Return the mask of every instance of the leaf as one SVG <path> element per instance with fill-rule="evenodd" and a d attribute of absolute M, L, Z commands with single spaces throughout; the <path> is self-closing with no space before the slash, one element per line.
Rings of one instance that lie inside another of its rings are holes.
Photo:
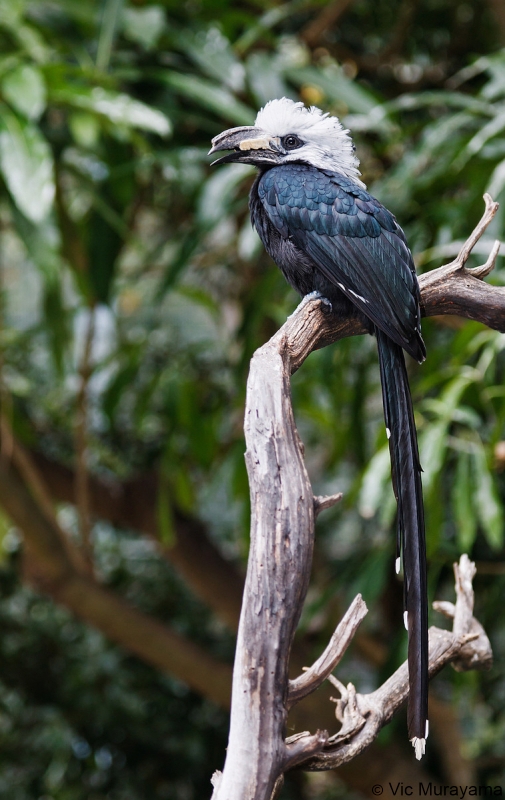
<path fill-rule="evenodd" d="M 457 464 L 455 479 L 452 495 L 452 502 L 456 527 L 456 531 L 458 544 L 461 551 L 466 553 L 470 552 L 476 537 L 477 529 L 477 522 L 475 510 L 472 500 L 473 492 L 473 488 L 471 478 L 471 465 L 470 456 L 466 453 L 460 453 Z"/>
<path fill-rule="evenodd" d="M 169 120 L 162 112 L 124 94 L 116 94 L 98 87 L 91 90 L 89 107 L 96 112 L 105 116 L 113 123 L 126 125 L 156 133 L 162 136 L 168 136 L 171 132 L 171 125 Z"/>
<path fill-rule="evenodd" d="M 208 226 L 218 222 L 230 213 L 230 206 L 238 188 L 247 176 L 254 173 L 254 167 L 245 168 L 244 165 L 231 164 L 223 167 L 215 172 L 205 183 L 199 199 L 197 214 L 200 223 Z"/>
<path fill-rule="evenodd" d="M 72 340 L 67 311 L 64 300 L 63 283 L 61 279 L 63 266 L 60 253 L 61 243 L 58 229 L 50 223 L 35 225 L 21 213 L 13 202 L 11 202 L 11 214 L 17 234 L 22 241 L 31 259 L 42 275 L 42 308 L 44 324 L 44 331 L 56 372 L 62 377 L 65 354 Z M 11 391 L 16 391 L 11 384 Z"/>
<path fill-rule="evenodd" d="M 60 377 L 63 376 L 63 371 L 65 351 L 70 341 L 70 328 L 66 311 L 63 300 L 61 281 L 54 282 L 47 282 L 44 288 L 43 306 L 46 325 L 46 331 L 56 371 Z"/>
<path fill-rule="evenodd" d="M 468 386 L 477 376 L 475 372 L 469 367 L 464 367 L 454 379 L 450 381 L 444 389 L 440 398 L 445 408 L 445 413 L 448 418 L 452 418 L 453 412 L 458 407 L 462 395 Z"/>
<path fill-rule="evenodd" d="M 2 566 L 7 559 L 10 549 L 9 534 L 13 529 L 11 520 L 0 511 L 0 562 Z"/>
<path fill-rule="evenodd" d="M 505 66 L 501 50 L 493 56 L 480 58 L 476 63 L 486 69 L 490 76 L 490 80 L 486 82 L 481 92 L 482 96 L 488 99 L 493 100 L 503 95 L 504 91 L 505 71 Z"/>
<path fill-rule="evenodd" d="M 447 437 L 448 419 L 442 419 L 441 421 L 428 425 L 419 440 L 420 460 L 423 471 L 422 480 L 424 491 L 427 492 L 432 485 L 442 466 L 447 446 Z"/>
<path fill-rule="evenodd" d="M 496 114 L 486 125 L 480 126 L 478 131 L 468 143 L 465 151 L 458 160 L 458 166 L 463 166 L 470 157 L 480 152 L 486 143 L 492 138 L 498 134 L 502 133 L 505 128 L 505 111 L 501 109 L 501 112 Z"/>
<path fill-rule="evenodd" d="M 426 401 L 425 408 L 438 415 L 439 419 L 427 425 L 419 439 L 420 460 L 423 471 L 422 479 L 424 490 L 428 493 L 441 469 L 447 448 L 447 437 L 449 426 L 452 421 L 463 422 L 467 424 L 479 424 L 476 416 L 459 407 L 462 395 L 475 376 L 474 372 L 469 369 L 465 369 L 452 380 L 448 384 L 438 399 L 430 399 Z"/>
<path fill-rule="evenodd" d="M 88 224 L 89 236 L 88 245 L 89 267 L 89 277 L 95 299 L 107 304 L 110 300 L 110 293 L 111 283 L 114 277 L 116 260 L 122 245 L 123 240 L 121 236 L 104 216 L 101 208 L 95 208 Z"/>
<path fill-rule="evenodd" d="M 100 134 L 100 123 L 96 116 L 88 112 L 80 111 L 76 111 L 69 116 L 69 125 L 73 138 L 77 144 L 86 149 L 92 149 L 97 147 Z"/>
<path fill-rule="evenodd" d="M 237 58 L 229 41 L 214 24 L 206 30 L 194 32 L 187 29 L 176 33 L 173 37 L 175 46 L 182 47 L 187 55 L 211 78 L 223 84 L 232 91 L 243 91 L 245 87 L 245 70 L 243 65 Z"/>
<path fill-rule="evenodd" d="M 503 546 L 504 533 L 503 528 L 504 524 L 503 511 L 492 475 L 489 469 L 484 448 L 480 441 L 476 447 L 474 458 L 474 481 L 475 485 L 474 496 L 478 517 L 489 545 L 494 549 L 498 549 Z"/>
<path fill-rule="evenodd" d="M 163 136 L 168 136 L 172 129 L 171 123 L 164 113 L 135 99 L 125 93 L 116 93 L 99 87 L 95 87 L 89 91 L 85 90 L 54 89 L 51 94 L 52 100 L 98 114 L 106 118 L 115 125 L 123 125 L 148 131 Z"/>
<path fill-rule="evenodd" d="M 101 19 L 96 56 L 96 69 L 104 71 L 108 70 L 121 10 L 123 4 L 123 0 L 104 0 L 102 7 Z"/>
<path fill-rule="evenodd" d="M 0 165 L 8 188 L 18 208 L 33 222 L 38 223 L 45 219 L 52 207 L 55 191 L 53 172 L 53 158 L 48 144 L 38 129 L 32 123 L 21 120 L 4 106 L 0 106 Z"/>
<path fill-rule="evenodd" d="M 137 359 L 131 355 L 129 360 L 122 366 L 112 378 L 103 393 L 102 398 L 102 409 L 107 418 L 112 429 L 114 426 L 114 417 L 119 404 L 127 387 L 133 386 L 139 370 Z"/>
<path fill-rule="evenodd" d="M 46 105 L 46 89 L 44 79 L 39 69 L 27 64 L 23 64 L 5 75 L 2 81 L 2 92 L 5 98 L 15 110 L 28 119 L 35 120 L 39 118 L 45 109 Z"/>
<path fill-rule="evenodd" d="M 395 99 L 383 104 L 383 107 L 389 111 L 406 110 L 413 110 L 427 107 L 431 109 L 436 106 L 465 109 L 481 115 L 494 116 L 495 111 L 493 105 L 476 98 L 460 92 L 440 91 L 422 91 L 424 92 L 413 94 L 404 94 Z"/>
<path fill-rule="evenodd" d="M 182 237 L 181 241 L 176 244 L 174 254 L 162 276 L 160 282 L 156 295 L 156 299 L 159 300 L 165 295 L 167 291 L 173 287 L 182 271 L 186 268 L 191 258 L 195 252 L 201 245 L 200 237 L 196 235 L 193 228 L 187 234 Z M 199 233 L 203 233 L 204 227 Z"/>
<path fill-rule="evenodd" d="M 57 227 L 46 223 L 38 225 L 34 224 L 23 215 L 12 201 L 11 212 L 15 228 L 29 255 L 43 276 L 45 284 L 51 285 L 61 279 L 62 262 L 61 255 L 61 241 Z"/>
<path fill-rule="evenodd" d="M 470 428 L 477 430 L 482 426 L 482 417 L 473 409 L 466 405 L 462 405 L 454 410 L 452 417 L 453 421 L 465 425 Z"/>
<path fill-rule="evenodd" d="M 11 27 L 19 24 L 25 9 L 26 0 L 0 0 L 0 24 Z"/>
<path fill-rule="evenodd" d="M 505 186 L 505 159 L 497 165 L 490 178 L 486 191 L 491 197 L 496 198 L 501 194 Z"/>
<path fill-rule="evenodd" d="M 372 607 L 377 603 L 379 597 L 383 591 L 389 574 L 392 568 L 392 564 L 391 551 L 387 548 L 374 548 L 371 552 L 364 556 L 360 565 L 359 573 L 349 588 L 351 595 L 355 595 L 359 592 L 362 593 L 364 599 L 367 604 Z M 400 618 L 401 607 L 398 612 L 398 617 Z"/>
<path fill-rule="evenodd" d="M 159 474 L 157 500 L 157 516 L 159 535 L 160 541 L 166 546 L 172 546 L 176 540 L 176 536 L 173 517 L 172 508 L 170 500 L 167 479 L 164 473 L 164 468 L 161 468 Z"/>
<path fill-rule="evenodd" d="M 285 19 L 296 13 L 306 5 L 306 0 L 291 0 L 291 2 L 282 3 L 270 9 L 260 17 L 256 24 L 249 24 L 245 32 L 234 44 L 234 48 L 239 54 L 245 52 L 266 32 Z"/>
<path fill-rule="evenodd" d="M 187 513 L 191 513 L 195 507 L 195 496 L 192 484 L 188 472 L 180 464 L 173 477 L 173 485 L 174 495 L 177 507 L 182 511 Z"/>
<path fill-rule="evenodd" d="M 384 499 L 385 489 L 390 477 L 391 472 L 389 446 L 385 445 L 372 458 L 363 476 L 358 505 L 360 515 L 366 519 L 370 519 L 375 515 Z"/>
<path fill-rule="evenodd" d="M 246 218 L 240 230 L 237 243 L 237 251 L 241 260 L 246 261 L 253 261 L 257 259 L 261 251 L 262 247 L 261 241 L 256 231 L 250 223 L 250 219 Z"/>
<path fill-rule="evenodd" d="M 377 105 L 377 99 L 372 93 L 347 77 L 337 65 L 331 65 L 321 70 L 311 67 L 294 68 L 286 70 L 286 76 L 299 86 L 306 84 L 318 87 L 329 100 L 345 105 L 347 110 L 352 113 L 370 113 Z"/>
<path fill-rule="evenodd" d="M 275 58 L 266 53 L 254 53 L 248 58 L 247 67 L 248 82 L 253 92 L 258 105 L 263 105 L 270 100 L 285 96 L 293 96 L 287 86 Z"/>
<path fill-rule="evenodd" d="M 25 24 L 16 24 L 9 27 L 12 35 L 18 42 L 21 47 L 33 61 L 41 64 L 45 64 L 49 61 L 51 53 L 39 31 L 35 27 Z"/>
<path fill-rule="evenodd" d="M 166 546 L 171 546 L 175 541 L 175 532 L 172 514 L 166 491 L 160 490 L 158 497 L 157 517 L 160 541 Z"/>
<path fill-rule="evenodd" d="M 195 76 L 167 70 L 163 72 L 157 72 L 156 75 L 160 80 L 182 96 L 215 113 L 221 118 L 232 121 L 239 125 L 252 125 L 256 116 L 250 108 L 235 98 L 232 93 L 211 82 Z"/>
<path fill-rule="evenodd" d="M 126 38 L 133 42 L 138 44 L 148 51 L 155 47 L 166 25 L 165 13 L 162 7 L 158 5 L 153 5 L 143 8 L 128 8 L 123 10 L 122 17 L 123 32 Z"/>

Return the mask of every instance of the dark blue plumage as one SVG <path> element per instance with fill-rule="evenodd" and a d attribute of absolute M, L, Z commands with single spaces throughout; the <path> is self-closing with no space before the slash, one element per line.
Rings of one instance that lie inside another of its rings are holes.
<path fill-rule="evenodd" d="M 405 604 L 409 639 L 408 654 L 409 680 L 408 729 L 418 759 L 423 754 L 427 732 L 428 658 L 426 572 L 424 517 L 417 437 L 403 349 L 420 362 L 426 355 L 420 329 L 419 290 L 412 257 L 404 235 L 393 215 L 368 193 L 359 179 L 358 164 L 350 137 L 337 119 L 284 98 L 268 103 L 258 114 L 255 126 L 231 129 L 214 138 L 211 152 L 233 150 L 215 163 L 237 162 L 255 165 L 260 171 L 250 193 L 251 218 L 266 249 L 290 283 L 303 296 L 316 291 L 331 301 L 334 313 L 356 313 L 377 338 L 385 418 L 389 441 L 393 484 L 398 506 L 397 556 L 403 555 L 405 578 Z"/>
<path fill-rule="evenodd" d="M 389 438 L 393 484 L 398 506 L 397 557 L 403 552 L 405 571 L 405 599 L 409 636 L 409 679 L 417 697 L 409 703 L 409 734 L 412 740 L 425 738 L 428 689 L 428 662 L 426 578 L 424 516 L 416 430 L 402 347 L 420 362 L 426 355 L 420 329 L 419 289 L 411 253 L 395 217 L 353 179 L 329 170 L 315 169 L 309 165 L 293 163 L 261 171 L 251 191 L 250 204 L 252 220 L 266 248 L 289 282 L 303 296 L 316 290 L 333 303 L 337 312 L 349 302 L 371 323 L 377 337 L 385 417 Z"/>
<path fill-rule="evenodd" d="M 251 210 L 254 223 L 267 250 L 271 250 L 268 228 L 260 218 L 263 213 L 282 239 L 288 239 L 315 262 L 319 272 L 317 289 L 331 299 L 339 289 L 366 317 L 418 360 L 424 360 L 425 350 L 420 333 L 419 292 L 413 261 L 403 233 L 392 214 L 353 180 L 328 170 L 317 170 L 304 164 L 290 164 L 269 169 L 259 176 L 251 195 Z M 296 270 L 291 276 L 289 267 L 284 271 L 288 280 L 302 295 L 307 293 L 307 286 L 298 287 Z M 271 253 L 280 267 L 277 254 Z"/>

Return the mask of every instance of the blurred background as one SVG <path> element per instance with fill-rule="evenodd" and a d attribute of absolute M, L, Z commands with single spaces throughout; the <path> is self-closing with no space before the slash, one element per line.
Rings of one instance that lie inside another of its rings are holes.
<path fill-rule="evenodd" d="M 266 256 L 248 221 L 247 196 L 254 171 L 237 164 L 209 170 L 209 139 L 227 127 L 253 123 L 257 109 L 272 97 L 294 97 L 336 113 L 353 132 L 366 184 L 399 217 L 421 272 L 451 260 L 482 214 L 484 190 L 501 201 L 505 184 L 505 0 L 157 0 L 0 0 L 0 798 L 4 800 L 197 800 L 211 796 L 210 776 L 225 760 L 231 668 L 248 542 L 249 505 L 242 428 L 246 376 L 251 355 L 282 323 L 298 301 Z M 444 672 L 431 684 L 430 737 L 426 759 L 415 766 L 401 713 L 362 757 L 335 773 L 288 775 L 283 800 L 371 797 L 372 784 L 416 780 L 500 786 L 505 782 L 505 559 L 502 504 L 505 498 L 505 337 L 476 323 L 446 317 L 422 323 L 429 356 L 424 365 L 409 363 L 424 474 L 431 598 L 454 600 L 452 563 L 466 550 L 477 563 L 476 614 L 491 638 L 496 664 L 488 674 Z M 293 380 L 294 408 L 316 494 L 344 491 L 344 501 L 318 520 L 313 577 L 293 656 L 297 668 L 317 657 L 354 594 L 362 592 L 371 610 L 337 675 L 365 693 L 383 681 L 406 657 L 401 583 L 394 573 L 394 509 L 374 341 L 360 336 L 312 354 Z M 336 731 L 330 688 L 324 687 L 299 710 L 288 731 L 327 727 Z M 472 261 L 484 263 L 493 239 L 503 236 L 504 203 Z M 505 270 L 501 258 L 490 280 L 503 285 Z"/>

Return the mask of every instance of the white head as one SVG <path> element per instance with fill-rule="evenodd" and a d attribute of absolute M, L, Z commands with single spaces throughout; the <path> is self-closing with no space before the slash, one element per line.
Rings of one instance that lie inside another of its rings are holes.
<path fill-rule="evenodd" d="M 284 138 L 290 134 L 296 135 L 303 144 L 288 154 L 284 161 L 296 161 L 302 160 L 316 167 L 340 171 L 353 177 L 359 177 L 359 161 L 355 154 L 355 149 L 348 130 L 343 127 L 338 118 L 323 112 L 315 106 L 308 108 L 301 102 L 295 102 L 285 97 L 268 102 L 257 114 L 255 125 L 274 137 Z"/>
<path fill-rule="evenodd" d="M 295 162 L 303 162 L 321 169 L 327 169 L 345 174 L 359 182 L 359 161 L 355 155 L 353 143 L 348 130 L 344 129 L 339 120 L 315 107 L 307 108 L 300 102 L 296 102 L 287 98 L 269 101 L 258 113 L 254 126 L 237 128 L 226 131 L 213 139 L 211 153 L 231 148 L 235 152 L 219 160 L 219 164 L 225 161 L 238 161 L 242 163 L 250 163 L 260 166 L 271 166 Z"/>

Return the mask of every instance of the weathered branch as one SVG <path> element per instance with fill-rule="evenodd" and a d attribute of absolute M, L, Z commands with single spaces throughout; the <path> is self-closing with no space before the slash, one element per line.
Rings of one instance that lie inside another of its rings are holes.
<path fill-rule="evenodd" d="M 232 707 L 227 765 L 215 793 L 218 800 L 232 800 L 271 796 L 277 779 L 291 758 L 283 740 L 287 713 L 288 662 L 291 646 L 308 585 L 312 556 L 314 520 L 314 498 L 309 478 L 304 465 L 301 443 L 296 430 L 290 400 L 288 363 L 290 357 L 282 356 L 272 341 L 253 355 L 247 390 L 245 431 L 247 447 L 246 456 L 253 512 L 250 551 L 245 593 L 248 602 L 243 605 L 237 643 L 232 692 Z M 272 377 L 265 386 L 264 374 Z M 288 481 L 286 475 L 286 464 L 290 465 Z"/>
<path fill-rule="evenodd" d="M 327 496 L 314 496 L 314 513 L 316 517 L 323 511 L 334 506 L 342 500 L 343 494 L 340 492 L 335 494 Z"/>
<path fill-rule="evenodd" d="M 310 47 L 315 47 L 319 42 L 325 33 L 334 26 L 345 12 L 353 0 L 334 0 L 323 7 L 319 14 L 304 27 L 300 35 L 302 40 Z"/>
<path fill-rule="evenodd" d="M 329 769 L 349 761 L 368 747 L 408 694 L 408 669 L 405 663 L 380 689 L 363 699 L 350 683 L 347 688 L 336 682 L 341 695 L 337 703 L 337 716 L 342 724 L 340 731 L 331 737 L 324 731 L 300 734 L 288 740 L 284 739 L 287 707 L 317 686 L 330 663 L 336 663 L 351 638 L 347 625 L 343 624 L 344 641 L 340 650 L 334 638 L 324 653 L 308 673 L 290 684 L 287 670 L 292 641 L 305 597 L 311 565 L 315 510 L 321 507 L 321 499 L 314 499 L 303 459 L 303 449 L 295 427 L 291 405 L 289 378 L 301 365 L 310 352 L 346 336 L 368 332 L 356 315 L 336 318 L 328 304 L 318 299 L 305 299 L 273 338 L 254 354 L 249 375 L 245 427 L 247 447 L 246 457 L 251 493 L 251 544 L 234 670 L 229 744 L 223 774 L 215 774 L 213 800 L 270 800 L 277 791 L 284 772 L 295 765 L 314 770 Z M 499 208 L 486 194 L 486 212 L 454 262 L 420 278 L 423 315 L 456 314 L 481 321 L 498 330 L 505 331 L 505 289 L 487 286 L 481 280 L 493 267 L 500 247 L 496 244 L 486 264 L 471 271 L 465 266 L 472 249 Z M 462 559 L 458 581 L 453 632 L 430 629 L 430 676 L 451 660 L 464 669 L 487 665 L 492 653 L 482 628 L 473 618 L 472 569 Z"/>
<path fill-rule="evenodd" d="M 93 570 L 93 552 L 91 536 L 92 532 L 92 521 L 90 511 L 88 453 L 89 384 L 92 373 L 91 359 L 95 334 L 96 307 L 92 305 L 88 310 L 88 317 L 82 353 L 79 366 L 79 388 L 77 394 L 76 401 L 74 435 L 75 451 L 75 493 L 79 524 L 82 551 L 91 571 Z"/>
<path fill-rule="evenodd" d="M 339 663 L 352 640 L 360 623 L 368 611 L 361 595 L 357 595 L 351 606 L 337 627 L 329 642 L 327 647 L 319 659 L 299 677 L 289 682 L 289 687 L 287 704 L 289 708 L 319 687 Z"/>
<path fill-rule="evenodd" d="M 379 689 L 368 695 L 359 695 L 352 684 L 344 687 L 333 679 L 341 695 L 337 702 L 336 716 L 343 726 L 337 734 L 328 738 L 320 753 L 299 762 L 303 768 L 311 770 L 332 769 L 350 760 L 363 751 L 376 737 L 381 728 L 388 722 L 408 696 L 408 667 L 406 661 Z M 459 671 L 474 669 L 489 669 L 492 664 L 492 653 L 489 641 L 481 625 L 473 616 L 473 596 L 472 579 L 475 574 L 475 565 L 464 554 L 455 566 L 457 605 L 434 603 L 435 608 L 449 614 L 454 619 L 452 632 L 431 627 L 429 633 L 429 677 L 434 677 L 446 664 L 451 663 Z"/>

